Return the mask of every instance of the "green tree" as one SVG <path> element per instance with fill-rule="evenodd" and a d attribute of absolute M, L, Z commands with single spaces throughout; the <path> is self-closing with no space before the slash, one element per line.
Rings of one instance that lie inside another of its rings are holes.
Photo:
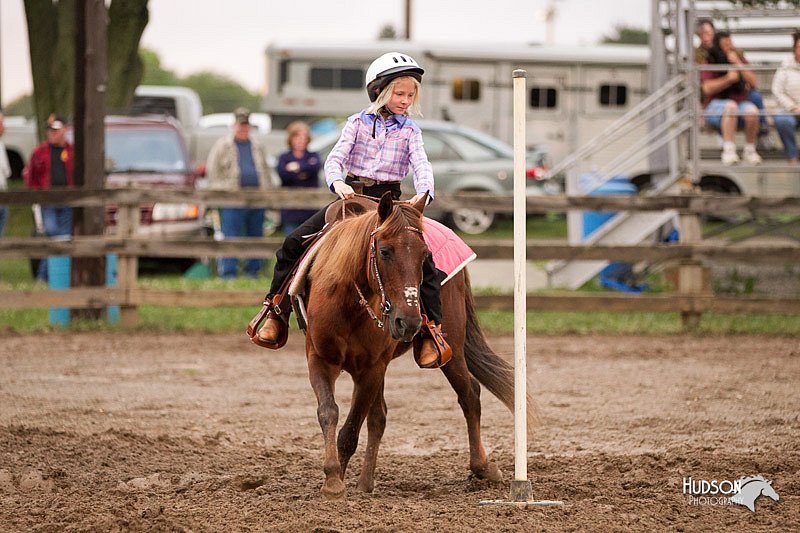
<path fill-rule="evenodd" d="M 229 112 L 240 106 L 253 110 L 258 109 L 260 102 L 260 96 L 252 93 L 228 76 L 207 71 L 203 71 L 191 75 L 181 80 L 181 85 L 189 87 L 196 91 L 200 96 L 205 113 Z"/>
<path fill-rule="evenodd" d="M 157 85 L 176 86 L 181 84 L 180 78 L 174 71 L 166 69 L 162 66 L 160 58 L 156 52 L 150 49 L 142 48 L 139 53 L 143 66 L 143 74 L 141 84 L 146 85 Z"/>
<path fill-rule="evenodd" d="M 614 29 L 614 34 L 603 36 L 600 42 L 604 44 L 624 44 L 645 45 L 649 44 L 649 32 L 645 29 L 644 29 L 622 25 L 617 25 Z"/>
<path fill-rule="evenodd" d="M 9 116 L 14 115 L 32 117 L 35 115 L 33 98 L 31 94 L 27 94 L 19 97 L 7 104 L 4 109 L 4 113 Z"/>
<path fill-rule="evenodd" d="M 383 40 L 388 39 L 397 39 L 397 32 L 392 24 L 385 24 L 381 29 L 377 38 Z"/>
<path fill-rule="evenodd" d="M 24 0 L 29 39 L 34 103 L 40 129 L 44 117 L 54 112 L 71 114 L 74 104 L 74 78 L 75 64 L 74 49 L 76 0 Z M 107 50 L 108 73 L 107 80 L 106 104 L 109 109 L 122 109 L 130 106 L 134 91 L 142 76 L 142 65 L 138 53 L 139 42 L 149 17 L 146 0 L 113 0 L 108 7 Z"/>

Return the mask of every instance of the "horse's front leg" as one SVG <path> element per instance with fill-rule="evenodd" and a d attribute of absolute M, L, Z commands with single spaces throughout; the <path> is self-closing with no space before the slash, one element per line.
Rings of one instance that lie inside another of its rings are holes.
<path fill-rule="evenodd" d="M 377 397 L 382 389 L 386 366 L 380 362 L 353 376 L 354 388 L 351 406 L 348 416 L 339 433 L 338 440 L 339 457 L 343 476 L 349 462 L 357 447 L 360 431 L 364 421 L 368 413 L 372 414 L 371 410 L 375 402 L 380 401 Z M 374 444 L 372 424 L 370 422 L 369 439 L 367 458 L 369 459 L 370 450 L 369 444 Z M 377 454 L 377 445 L 374 445 L 374 453 Z M 371 491 L 371 480 L 367 491 Z M 359 490 L 363 489 L 360 479 Z M 383 428 L 381 427 L 380 433 L 382 437 Z M 381 437 L 376 435 L 379 443 Z M 383 424 L 385 427 L 385 416 Z"/>
<path fill-rule="evenodd" d="M 307 359 L 311 384 L 318 402 L 317 416 L 324 438 L 324 459 L 323 468 L 325 475 L 325 481 L 322 487 L 321 492 L 326 499 L 343 499 L 346 494 L 346 488 L 342 480 L 343 470 L 338 458 L 336 446 L 336 430 L 338 422 L 339 410 L 334 398 L 335 381 L 341 371 L 339 367 L 328 363 L 321 359 L 312 348 L 307 348 Z"/>

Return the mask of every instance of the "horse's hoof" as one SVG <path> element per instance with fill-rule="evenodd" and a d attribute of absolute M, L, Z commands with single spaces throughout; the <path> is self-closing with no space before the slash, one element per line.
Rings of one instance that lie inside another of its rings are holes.
<path fill-rule="evenodd" d="M 485 475 L 486 480 L 492 483 L 499 483 L 503 481 L 503 475 L 501 470 L 497 467 L 495 463 L 490 462 L 487 467 Z"/>
<path fill-rule="evenodd" d="M 500 469 L 493 462 L 489 462 L 485 469 L 474 471 L 471 475 L 472 480 L 478 480 L 482 482 L 487 482 L 491 484 L 501 483 L 503 480 L 503 475 Z"/>
<path fill-rule="evenodd" d="M 344 500 L 346 496 L 346 485 L 337 477 L 326 479 L 326 481 L 321 488 L 321 493 L 326 500 Z"/>
<path fill-rule="evenodd" d="M 356 488 L 359 492 L 368 493 L 372 493 L 374 490 L 374 485 L 372 484 L 359 482 Z"/>

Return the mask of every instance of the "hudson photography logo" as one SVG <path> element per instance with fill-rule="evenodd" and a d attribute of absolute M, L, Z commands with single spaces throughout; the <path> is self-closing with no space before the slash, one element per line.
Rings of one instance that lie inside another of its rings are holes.
<path fill-rule="evenodd" d="M 779 502 L 779 495 L 772 486 L 772 481 L 767 480 L 761 475 L 741 477 L 737 480 L 696 479 L 683 477 L 682 488 L 683 494 L 687 496 L 687 502 L 691 505 L 716 505 L 720 506 L 739 505 L 744 506 L 752 512 L 756 511 L 756 500 L 761 496 L 765 496 Z"/>

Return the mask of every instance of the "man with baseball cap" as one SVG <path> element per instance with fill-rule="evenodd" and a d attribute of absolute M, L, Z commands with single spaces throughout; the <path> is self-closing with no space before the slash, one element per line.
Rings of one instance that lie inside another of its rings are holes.
<path fill-rule="evenodd" d="M 218 140 L 210 151 L 207 165 L 209 186 L 214 189 L 223 190 L 257 189 L 266 190 L 272 188 L 271 175 L 266 162 L 266 155 L 262 146 L 254 139 L 250 137 L 250 113 L 248 109 L 239 106 L 234 112 L 233 134 Z M 263 237 L 263 231 L 265 212 L 264 208 L 219 208 L 221 227 L 224 238 L 233 238 L 242 236 L 255 237 Z M 218 266 L 218 274 L 225 279 L 234 279 L 238 273 L 238 259 L 233 257 L 223 257 Z M 256 258 L 248 258 L 244 264 L 244 273 L 250 277 L 257 277 L 263 266 L 263 260 Z"/>
<path fill-rule="evenodd" d="M 63 116 L 52 114 L 46 119 L 46 140 L 34 149 L 23 172 L 23 177 L 27 187 L 33 190 L 45 190 L 53 188 L 64 188 L 73 186 L 73 178 L 72 174 L 74 155 L 73 145 L 65 139 L 67 121 Z M 50 205 L 41 207 L 42 220 L 45 236 L 61 236 L 70 235 L 72 231 L 72 208 L 65 206 L 56 206 Z M 47 281 L 47 260 L 42 260 L 39 265 L 37 280 Z"/>

